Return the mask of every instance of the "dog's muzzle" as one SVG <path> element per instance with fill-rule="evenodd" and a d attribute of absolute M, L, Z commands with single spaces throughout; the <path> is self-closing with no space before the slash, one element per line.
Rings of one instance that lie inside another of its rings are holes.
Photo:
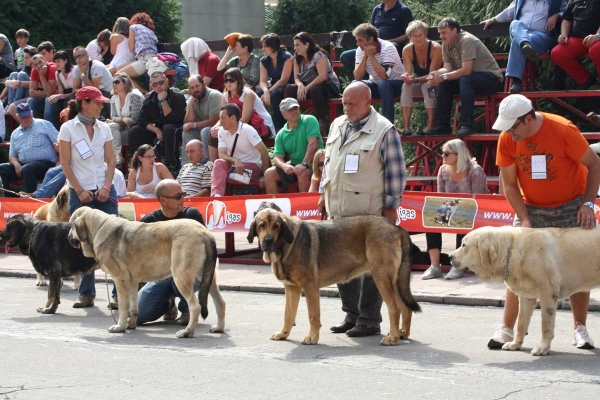
<path fill-rule="evenodd" d="M 72 232 L 70 230 L 67 237 L 67 238 L 70 245 L 74 248 L 75 248 L 79 249 L 81 246 L 81 242 L 77 239 L 73 238 Z"/>
<path fill-rule="evenodd" d="M 261 246 L 263 251 L 269 251 L 267 252 L 273 251 L 275 250 L 275 246 L 276 242 L 273 236 L 265 236 L 263 240 Z"/>

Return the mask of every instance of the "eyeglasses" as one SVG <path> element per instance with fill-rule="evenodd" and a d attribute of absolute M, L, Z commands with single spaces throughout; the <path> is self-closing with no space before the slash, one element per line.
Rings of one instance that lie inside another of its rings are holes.
<path fill-rule="evenodd" d="M 157 157 L 154 155 L 145 155 L 140 157 L 142 157 L 143 158 L 150 159 L 154 159 Z"/>
<path fill-rule="evenodd" d="M 236 79 L 232 78 L 225 78 L 224 81 L 226 83 L 232 83 L 237 81 Z"/>
<path fill-rule="evenodd" d="M 512 131 L 514 131 L 520 124 L 524 122 L 525 118 L 520 118 L 518 123 L 517 123 L 511 127 L 511 128 L 507 130 L 507 132 Z"/>
<path fill-rule="evenodd" d="M 81 53 L 83 54 L 75 55 L 74 54 L 74 59 L 77 60 L 81 59 L 82 58 L 88 54 L 86 53 Z"/>
<path fill-rule="evenodd" d="M 161 81 L 151 83 L 150 85 L 154 88 L 160 86 L 162 86 L 165 82 L 165 80 L 161 80 Z"/>
<path fill-rule="evenodd" d="M 181 192 L 174 196 L 168 196 L 164 195 L 160 197 L 163 197 L 169 199 L 182 200 L 180 199 L 187 196 L 186 192 Z"/>
<path fill-rule="evenodd" d="M 458 153 L 447 152 L 449 151 L 444 151 L 441 153 L 443 157 L 448 157 L 453 154 L 457 154 Z"/>
<path fill-rule="evenodd" d="M 113 80 L 113 85 L 114 85 L 122 83 L 120 80 L 115 80 L 114 82 Z"/>

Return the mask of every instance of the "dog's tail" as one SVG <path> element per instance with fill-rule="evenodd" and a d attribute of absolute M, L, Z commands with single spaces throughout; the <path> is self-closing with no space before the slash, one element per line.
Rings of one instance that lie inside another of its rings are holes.
<path fill-rule="evenodd" d="M 201 315 L 203 319 L 206 319 L 208 315 L 207 301 L 211 285 L 213 281 L 216 268 L 218 263 L 216 241 L 212 239 L 206 249 L 207 254 L 205 264 L 203 269 L 200 287 L 198 293 L 198 299 L 201 309 Z"/>
<path fill-rule="evenodd" d="M 400 227 L 402 235 L 401 240 L 402 255 L 400 268 L 398 272 L 397 281 L 397 285 L 399 293 L 401 299 L 406 305 L 410 309 L 414 312 L 420 312 L 421 308 L 412 295 L 410 288 L 410 278 L 413 256 L 421 250 L 415 245 L 413 243 L 407 231 L 401 228 Z"/>

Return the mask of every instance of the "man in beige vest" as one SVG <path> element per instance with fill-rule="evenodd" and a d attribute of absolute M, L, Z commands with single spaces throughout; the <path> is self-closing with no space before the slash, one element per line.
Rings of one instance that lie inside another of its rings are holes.
<path fill-rule="evenodd" d="M 361 82 L 354 82 L 347 87 L 343 94 L 344 116 L 338 117 L 331 125 L 325 152 L 325 161 L 320 189 L 319 210 L 330 219 L 357 215 L 382 215 L 396 223 L 397 213 L 405 183 L 406 172 L 401 141 L 394 125 L 371 107 L 371 93 L 369 87 Z M 331 328 L 333 333 L 344 333 L 352 337 L 362 337 L 380 333 L 382 299 L 371 276 L 365 275 L 344 284 L 337 284 L 346 316 L 343 322 Z"/>

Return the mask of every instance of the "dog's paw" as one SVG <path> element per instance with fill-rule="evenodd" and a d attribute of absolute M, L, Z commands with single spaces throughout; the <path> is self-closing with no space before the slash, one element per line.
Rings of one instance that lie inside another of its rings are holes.
<path fill-rule="evenodd" d="M 389 335 L 388 335 L 381 340 L 380 345 L 387 346 L 393 346 L 398 344 L 400 338 L 398 337 L 393 337 Z"/>
<path fill-rule="evenodd" d="M 54 314 L 56 310 L 54 308 L 50 307 L 39 307 L 37 310 L 37 312 L 44 314 Z"/>
<path fill-rule="evenodd" d="M 506 342 L 502 347 L 503 350 L 512 351 L 516 351 L 520 349 L 521 345 L 514 342 Z"/>
<path fill-rule="evenodd" d="M 210 332 L 213 333 L 224 333 L 224 327 L 220 327 L 216 325 L 211 325 L 210 328 Z"/>
<path fill-rule="evenodd" d="M 109 332 L 114 333 L 122 333 L 126 331 L 126 326 L 116 325 L 114 325 L 108 328 L 108 330 Z"/>
<path fill-rule="evenodd" d="M 302 344 L 307 345 L 314 345 L 318 344 L 319 337 L 318 336 L 314 336 L 308 335 L 303 340 Z"/>
<path fill-rule="evenodd" d="M 42 279 L 43 280 L 36 280 L 36 286 L 47 286 L 47 282 L 46 281 Z"/>
<path fill-rule="evenodd" d="M 135 320 L 133 321 L 128 322 L 127 329 L 131 330 L 136 329 L 137 325 Z"/>
<path fill-rule="evenodd" d="M 408 339 L 410 335 L 410 331 L 406 331 L 402 329 L 401 328 L 399 338 L 402 339 Z"/>
<path fill-rule="evenodd" d="M 550 354 L 550 346 L 548 345 L 541 344 L 537 346 L 531 351 L 531 355 L 534 356 L 545 356 Z"/>
<path fill-rule="evenodd" d="M 177 332 L 176 335 L 177 338 L 190 338 L 194 336 L 194 331 L 192 330 L 184 329 Z"/>
<path fill-rule="evenodd" d="M 279 341 L 281 340 L 285 340 L 288 338 L 289 334 L 289 331 L 288 333 L 280 332 L 275 332 L 271 335 L 270 339 Z"/>

